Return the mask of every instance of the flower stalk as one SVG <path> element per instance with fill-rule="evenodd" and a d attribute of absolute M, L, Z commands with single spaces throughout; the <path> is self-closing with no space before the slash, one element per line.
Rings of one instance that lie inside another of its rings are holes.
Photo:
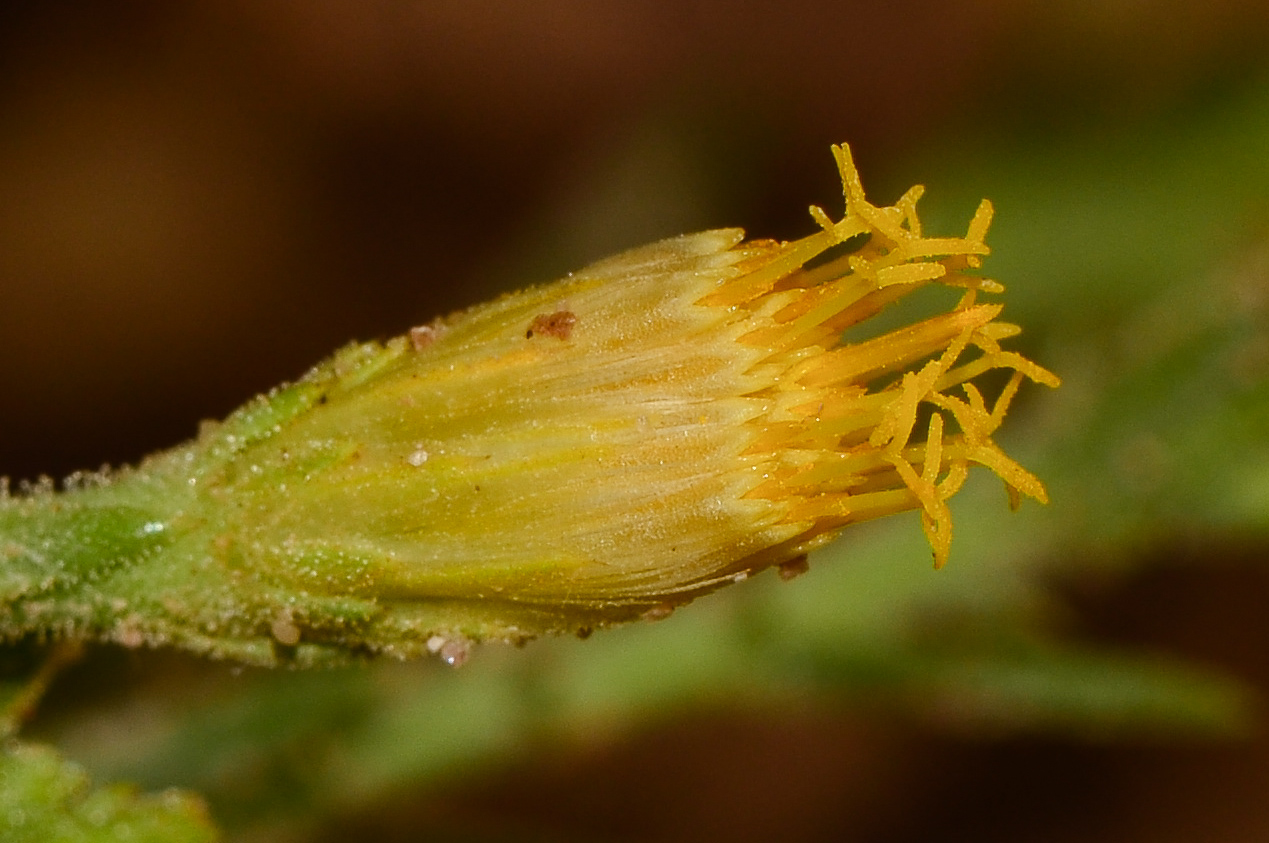
<path fill-rule="evenodd" d="M 978 273 L 992 211 L 983 201 L 962 238 L 926 238 L 916 213 L 917 187 L 886 208 L 868 203 L 846 147 L 834 147 L 847 203 L 840 221 L 812 207 L 817 232 L 791 243 L 746 240 L 738 229 L 668 239 L 600 262 L 555 283 L 516 293 L 382 343 L 351 344 L 293 384 L 260 397 L 190 443 L 113 475 L 0 497 L 0 631 L 7 634 L 106 638 L 126 645 L 173 645 L 258 664 L 340 662 L 359 655 L 436 653 L 461 662 L 465 641 L 526 639 L 660 616 L 706 592 L 775 566 L 786 572 L 853 522 L 917 509 L 939 567 L 948 559 L 952 525 L 947 503 L 977 463 L 1002 477 L 1015 507 L 1022 496 L 1045 500 L 1043 484 L 1000 450 L 992 439 L 1023 379 L 1057 386 L 1054 375 L 1000 345 L 1018 330 L 999 320 L 1001 306 L 978 301 L 1003 289 Z M 871 338 L 853 340 L 854 329 L 911 292 L 931 284 L 956 288 L 960 298 L 949 311 Z M 1006 385 L 989 400 L 974 381 L 993 368 L 1008 371 Z"/>

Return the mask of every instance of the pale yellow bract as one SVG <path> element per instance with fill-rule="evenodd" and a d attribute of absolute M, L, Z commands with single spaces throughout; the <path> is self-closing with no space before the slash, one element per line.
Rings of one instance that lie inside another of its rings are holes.
<path fill-rule="evenodd" d="M 305 380 L 322 385 L 321 404 L 269 438 L 262 474 L 276 480 L 285 463 L 296 476 L 291 493 L 231 527 L 227 538 L 299 576 L 314 570 L 313 589 L 342 590 L 393 605 L 404 627 L 418 604 L 447 605 L 461 621 L 440 632 L 482 638 L 517 638 L 659 614 L 707 590 L 800 557 L 855 521 L 919 509 L 938 566 L 947 559 L 952 525 L 946 502 L 977 462 L 1003 478 L 1015 503 L 1020 494 L 1044 500 L 1044 487 L 991 440 L 1023 377 L 1056 386 L 1054 375 L 998 345 L 1017 330 L 997 320 L 1001 306 L 977 301 L 1003 288 L 977 274 L 992 206 L 982 203 L 963 238 L 925 238 L 916 214 L 917 187 L 889 208 L 867 203 L 846 147 L 834 147 L 846 195 L 846 214 L 837 222 L 813 207 L 820 231 L 791 243 L 744 241 L 740 230 L 721 230 L 669 239 L 602 261 L 553 284 L 525 290 L 414 331 L 383 346 L 350 348 Z M 963 290 L 951 311 L 869 339 L 842 343 L 842 333 L 914 290 L 934 283 Z M 1012 371 L 1004 389 L 989 402 L 970 381 L 991 368 Z M 228 484 L 240 496 L 253 485 L 245 476 Z"/>

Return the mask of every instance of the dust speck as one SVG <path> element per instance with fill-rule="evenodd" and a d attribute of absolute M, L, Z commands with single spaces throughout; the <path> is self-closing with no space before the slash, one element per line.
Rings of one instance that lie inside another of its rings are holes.
<path fill-rule="evenodd" d="M 648 621 L 656 621 L 663 620 L 671 616 L 675 608 L 670 603 L 660 603 L 644 611 L 641 615 L 642 619 Z"/>
<path fill-rule="evenodd" d="M 531 338 L 536 334 L 554 337 L 561 340 L 568 340 L 577 321 L 577 317 L 573 312 L 566 310 L 561 310 L 550 314 L 540 314 L 534 318 L 525 334 L 526 338 Z"/>
<path fill-rule="evenodd" d="M 285 646 L 294 646 L 299 643 L 301 636 L 301 630 L 293 621 L 289 613 L 283 613 L 273 620 L 270 629 L 275 641 Z"/>
<path fill-rule="evenodd" d="M 114 639 L 121 645 L 129 649 L 137 649 L 145 644 L 145 636 L 141 626 L 141 619 L 135 615 L 131 615 L 121 620 L 115 630 Z"/>
<path fill-rule="evenodd" d="M 472 642 L 459 635 L 450 636 L 437 634 L 429 637 L 427 642 L 428 652 L 439 656 L 441 660 L 451 668 L 460 668 L 467 663 L 467 656 L 471 654 Z"/>
<path fill-rule="evenodd" d="M 439 324 L 435 323 L 411 328 L 408 334 L 411 347 L 416 351 L 421 351 L 433 345 L 441 334 L 441 328 Z"/>
<path fill-rule="evenodd" d="M 428 651 L 439 656 L 441 660 L 451 667 L 460 667 L 467 661 L 470 653 L 471 642 L 460 635 L 452 637 L 435 633 L 427 639 L 426 646 Z"/>
<path fill-rule="evenodd" d="M 439 651 L 440 658 L 448 665 L 456 668 L 462 666 L 468 659 L 470 652 L 470 645 L 465 639 L 454 639 L 446 641 Z"/>
<path fill-rule="evenodd" d="M 807 555 L 804 554 L 795 558 L 779 564 L 778 569 L 779 575 L 782 580 L 787 581 L 791 580 L 805 573 L 809 570 L 809 561 Z"/>

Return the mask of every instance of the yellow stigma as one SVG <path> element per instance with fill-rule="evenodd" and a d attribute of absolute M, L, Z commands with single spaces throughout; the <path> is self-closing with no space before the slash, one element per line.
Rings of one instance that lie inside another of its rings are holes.
<path fill-rule="evenodd" d="M 755 369 L 769 381 L 758 394 L 771 400 L 767 411 L 752 423 L 759 429 L 747 454 L 763 458 L 763 480 L 746 496 L 788 503 L 786 521 L 806 527 L 784 552 L 805 551 L 828 540 L 847 523 L 919 507 L 937 568 L 946 563 L 951 541 L 951 518 L 946 502 L 962 485 L 972 462 L 988 466 L 1005 481 L 1015 507 L 1020 493 L 1046 501 L 1042 483 L 1002 452 L 991 439 L 1024 376 L 1056 387 L 1058 378 L 1019 355 L 1001 350 L 999 340 L 1018 333 L 1014 326 L 995 321 L 1002 307 L 975 303 L 978 292 L 1003 293 L 1000 284 L 965 271 L 979 268 L 993 207 L 982 201 L 964 238 L 924 238 L 915 206 L 924 188 L 914 186 L 892 207 L 882 209 L 867 202 L 847 147 L 833 147 L 843 182 L 847 208 L 844 218 L 834 224 L 818 206 L 810 209 L 822 232 L 792 243 L 773 246 L 743 278 L 726 283 L 698 303 L 737 309 L 752 327 L 739 341 L 765 352 Z M 886 305 L 932 281 L 965 290 L 956 306 L 949 312 L 866 341 L 840 344 L 842 332 L 877 313 Z M 991 368 L 1011 369 L 1013 374 L 990 408 L 971 379 Z M 823 253 L 854 238 L 867 238 L 855 250 L 808 269 Z M 921 405 L 932 408 L 925 431 L 915 431 Z M 946 412 L 960 432 L 945 437 Z M 971 361 L 961 360 L 971 348 L 978 352 Z"/>
<path fill-rule="evenodd" d="M 556 283 L 515 293 L 388 342 L 352 347 L 317 369 L 288 394 L 312 406 L 235 460 L 242 468 L 217 478 L 242 512 L 217 541 L 227 561 L 313 593 L 375 600 L 386 611 L 372 622 L 371 647 L 405 652 L 408 634 L 514 639 L 661 614 L 703 592 L 777 564 L 792 572 L 803 555 L 854 521 L 919 509 L 938 566 L 947 559 L 952 525 L 947 504 L 976 462 L 1002 477 L 1015 504 L 1021 494 L 1044 500 L 1042 483 L 999 450 L 992 439 L 1023 377 L 1056 386 L 1056 377 L 998 344 L 1017 330 L 996 320 L 1001 307 L 977 301 L 1003 287 L 977 275 L 992 207 L 982 202 L 963 238 L 926 238 L 916 215 L 917 187 L 886 208 L 867 202 L 846 147 L 834 147 L 847 203 L 842 220 L 811 208 L 818 232 L 791 243 L 744 241 L 740 230 L 713 231 L 666 240 L 600 262 Z M 950 311 L 872 338 L 849 342 L 842 335 L 910 292 L 935 283 L 963 291 Z M 971 381 L 991 368 L 1012 372 L 990 402 Z"/>

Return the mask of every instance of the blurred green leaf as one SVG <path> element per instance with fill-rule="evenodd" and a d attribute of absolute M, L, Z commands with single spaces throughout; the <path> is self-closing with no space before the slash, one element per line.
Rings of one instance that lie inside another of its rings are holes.
<path fill-rule="evenodd" d="M 927 180 L 951 189 L 931 192 L 927 218 L 947 218 L 973 197 L 989 194 L 999 209 L 988 270 L 1009 286 L 1007 316 L 1023 325 L 1028 351 L 1065 377 L 1063 389 L 1042 398 L 1030 430 L 1016 424 L 1009 432 L 1011 452 L 1032 451 L 1028 465 L 1046 479 L 1054 504 L 1044 518 L 1058 535 L 1037 550 L 1108 564 L 1124 564 L 1144 542 L 1166 542 L 1169 535 L 1234 531 L 1242 541 L 1269 539 L 1269 326 L 1269 158 L 1269 84 L 1255 83 L 1199 107 L 1097 134 L 930 151 Z"/>
<path fill-rule="evenodd" d="M 93 789 L 85 772 L 78 766 L 64 760 L 49 747 L 10 743 L 0 754 L 0 838 L 10 843 L 193 843 L 208 843 L 219 838 L 206 816 L 201 801 L 189 795 L 170 790 L 158 795 L 140 795 L 129 787 L 117 785 Z"/>

